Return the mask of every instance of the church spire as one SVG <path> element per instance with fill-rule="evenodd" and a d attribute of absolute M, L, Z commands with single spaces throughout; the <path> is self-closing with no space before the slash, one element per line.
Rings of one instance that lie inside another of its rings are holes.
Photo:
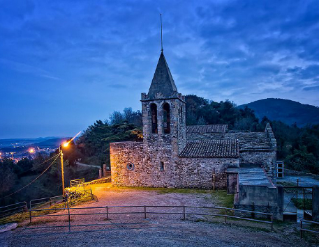
<path fill-rule="evenodd" d="M 177 92 L 177 88 L 174 81 L 167 63 L 164 55 L 163 52 L 161 52 L 156 69 L 154 75 L 150 88 L 149 87 L 148 97 L 153 98 L 163 98 L 161 97 L 168 98 L 173 97 L 175 96 Z"/>

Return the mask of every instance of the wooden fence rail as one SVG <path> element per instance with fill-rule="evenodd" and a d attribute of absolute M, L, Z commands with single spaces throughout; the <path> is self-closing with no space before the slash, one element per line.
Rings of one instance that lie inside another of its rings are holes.
<path fill-rule="evenodd" d="M 3 218 L 11 215 L 17 213 L 21 212 L 28 211 L 27 202 L 19 202 L 17 203 L 16 203 L 5 206 L 0 207 L 0 218 Z"/>
<path fill-rule="evenodd" d="M 75 208 L 69 207 L 69 204 L 67 203 L 65 208 L 53 209 L 36 209 L 30 210 L 29 219 L 31 224 L 33 218 L 44 217 L 60 217 L 67 216 L 68 225 L 52 226 L 48 226 L 32 228 L 28 227 L 27 229 L 51 228 L 60 227 L 68 227 L 70 232 L 72 227 L 71 222 L 72 216 L 95 215 L 106 215 L 106 220 L 110 220 L 110 216 L 123 215 L 136 215 L 141 214 L 145 220 L 151 215 L 180 215 L 182 220 L 186 220 L 188 216 L 194 215 L 195 216 L 200 216 L 223 217 L 226 224 L 228 218 L 233 219 L 243 220 L 261 223 L 269 224 L 272 231 L 273 229 L 273 214 L 254 211 L 235 209 L 231 208 L 219 207 L 208 207 L 186 206 L 158 206 L 154 205 L 122 206 L 115 206 L 93 207 Z M 266 217 L 271 220 L 256 219 L 245 217 L 227 214 L 227 212 L 232 212 L 234 215 L 236 212 L 243 213 L 252 213 Z M 198 212 L 194 212 L 194 208 L 196 210 L 210 209 L 208 210 L 223 210 L 225 213 Z M 65 210 L 66 212 L 62 214 L 39 214 L 39 212 L 62 211 L 60 210 Z M 179 211 L 175 212 L 171 212 L 167 211 L 161 212 L 155 210 L 156 208 L 167 209 L 178 209 Z M 81 225 L 73 225 L 73 227 L 86 226 L 93 226 L 110 225 L 108 224 L 83 224 Z M 86 212 L 82 213 L 81 210 L 93 210 L 93 212 Z M 96 212 L 96 209 L 103 209 L 103 212 Z M 134 211 L 128 211 L 122 209 L 134 209 Z M 32 212 L 37 212 L 37 215 L 33 215 Z M 114 209 L 118 209 L 115 213 Z"/>
<path fill-rule="evenodd" d="M 308 224 L 314 224 L 319 226 L 319 222 L 304 220 L 300 220 L 300 237 L 303 238 L 303 232 L 309 232 L 317 234 L 319 234 L 319 231 L 317 231 L 309 229 L 303 228 L 305 227 L 305 223 Z"/>

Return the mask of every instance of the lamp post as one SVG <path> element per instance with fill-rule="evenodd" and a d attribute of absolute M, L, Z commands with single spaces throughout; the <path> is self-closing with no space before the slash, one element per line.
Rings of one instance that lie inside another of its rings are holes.
<path fill-rule="evenodd" d="M 69 143 L 70 142 L 64 142 L 63 144 L 59 146 L 59 150 L 61 162 L 61 171 L 62 181 L 63 197 L 65 196 L 65 187 L 64 174 L 64 170 L 63 155 L 62 146 L 64 147 L 68 147 Z"/>

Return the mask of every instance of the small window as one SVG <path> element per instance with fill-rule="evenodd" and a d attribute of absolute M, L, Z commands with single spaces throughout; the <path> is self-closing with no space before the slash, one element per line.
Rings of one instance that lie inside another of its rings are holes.
<path fill-rule="evenodd" d="M 128 163 L 127 166 L 127 170 L 131 171 L 134 170 L 134 164 L 132 163 Z"/>
<path fill-rule="evenodd" d="M 160 162 L 160 171 L 164 171 L 164 162 Z"/>

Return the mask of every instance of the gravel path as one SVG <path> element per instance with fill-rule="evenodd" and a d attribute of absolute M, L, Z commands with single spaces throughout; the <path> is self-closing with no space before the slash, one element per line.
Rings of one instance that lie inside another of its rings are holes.
<path fill-rule="evenodd" d="M 186 221 L 181 220 L 182 215 L 147 215 L 147 219 L 144 219 L 144 214 L 132 214 L 128 213 L 123 215 L 110 215 L 110 221 L 106 219 L 105 208 L 101 209 L 91 209 L 79 210 L 73 209 L 71 213 L 87 213 L 92 211 L 104 214 L 92 215 L 71 216 L 71 233 L 67 232 L 67 228 L 58 228 L 57 225 L 68 225 L 67 216 L 55 217 L 46 217 L 34 219 L 33 226 L 26 226 L 27 222 L 23 223 L 21 227 L 13 231 L 0 234 L 0 246 L 105 246 L 228 246 L 307 246 L 297 235 L 289 233 L 279 233 L 263 231 L 237 226 L 232 226 L 220 223 L 213 223 L 198 221 L 188 220 L 192 218 L 189 214 Z M 94 185 L 94 194 L 98 196 L 99 201 L 87 203 L 78 207 L 92 207 L 122 205 L 173 205 L 214 206 L 214 201 L 210 193 L 196 193 L 192 194 L 172 193 L 159 193 L 155 191 L 148 191 L 128 189 L 119 189 L 107 188 L 108 185 Z M 178 209 L 166 209 L 158 212 L 178 212 L 182 211 Z M 105 224 L 97 226 L 82 227 L 81 224 Z M 55 228 L 39 228 L 47 226 L 55 226 Z M 143 208 L 132 209 L 139 212 Z M 39 229 L 27 229 L 31 227 Z M 57 214 L 64 214 L 64 211 Z M 115 211 L 119 209 L 110 209 Z"/>

